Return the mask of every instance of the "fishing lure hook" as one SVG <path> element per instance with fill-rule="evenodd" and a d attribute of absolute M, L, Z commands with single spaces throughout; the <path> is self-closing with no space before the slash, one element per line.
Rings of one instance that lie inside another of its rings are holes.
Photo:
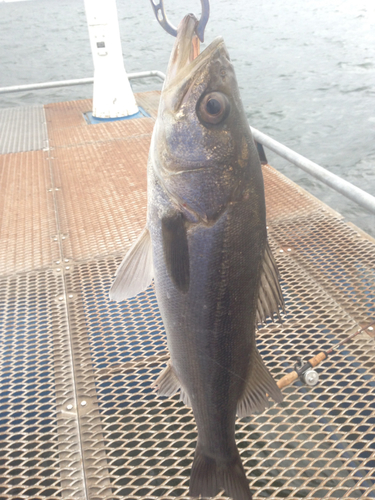
<path fill-rule="evenodd" d="M 164 0 L 156 0 L 157 4 L 154 0 L 150 0 L 156 19 L 166 32 L 176 37 L 177 35 L 177 30 L 169 21 L 166 15 L 164 7 Z M 205 41 L 204 40 L 204 33 L 209 17 L 210 9 L 209 0 L 201 0 L 202 12 L 201 17 L 196 28 L 196 32 L 201 42 Z"/>

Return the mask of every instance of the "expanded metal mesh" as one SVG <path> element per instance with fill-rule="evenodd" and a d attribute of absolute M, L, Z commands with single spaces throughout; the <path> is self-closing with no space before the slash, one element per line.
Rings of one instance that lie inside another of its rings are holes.
<path fill-rule="evenodd" d="M 0 281 L 0 314 L 1 336 L 0 363 L 1 380 L 0 399 L 0 499 L 41 498 L 83 497 L 83 485 L 80 463 L 79 443 L 76 418 L 73 412 L 67 410 L 67 406 L 74 403 L 69 346 L 67 339 L 67 320 L 65 312 L 59 305 L 59 298 L 63 292 L 63 279 L 50 270 L 46 272 L 24 273 Z"/>
<path fill-rule="evenodd" d="M 137 498 L 187 496 L 189 475 L 196 442 L 196 429 L 192 412 L 180 402 L 178 395 L 171 399 L 158 398 L 151 385 L 168 359 L 165 335 L 152 286 L 147 292 L 122 304 L 110 303 L 107 297 L 111 279 L 119 260 L 108 259 L 80 266 L 68 281 L 72 291 L 81 289 L 79 305 L 72 307 L 82 309 L 81 320 L 76 326 L 78 332 L 87 329 L 93 363 L 87 369 L 94 374 L 101 421 L 100 433 L 106 444 L 106 466 L 110 472 L 112 494 L 106 498 Z M 374 448 L 375 398 L 374 368 L 375 348 L 373 340 L 367 335 L 331 357 L 319 371 L 321 382 L 317 388 L 309 388 L 299 383 L 284 390 L 285 400 L 282 405 L 274 405 L 261 415 L 237 420 L 237 441 L 252 488 L 258 496 L 324 498 L 375 496 Z M 298 265 L 287 265 L 279 258 L 288 310 L 283 326 L 271 324 L 258 332 L 258 347 L 275 378 L 279 378 L 292 368 L 297 355 L 309 356 L 333 345 L 356 327 L 355 322 L 343 311 L 337 313 L 335 301 L 305 274 Z"/>
<path fill-rule="evenodd" d="M 192 411 L 175 397 L 168 399 L 158 397 L 151 385 L 166 364 L 168 356 L 165 333 L 152 286 L 133 299 L 118 304 L 108 301 L 108 291 L 122 256 L 144 226 L 146 199 L 146 163 L 151 131 L 151 119 L 142 118 L 132 123 L 87 125 L 81 113 L 90 109 L 90 101 L 49 105 L 46 110 L 52 148 L 36 160 L 37 181 L 29 176 L 23 152 L 13 157 L 0 156 L 1 189 L 8 194 L 2 213 L 9 211 L 7 228 L 14 213 L 18 229 L 7 244 L 1 243 L 0 330 L 1 407 L 0 412 L 0 500 L 20 498 L 151 499 L 186 498 L 197 433 Z M 236 439 L 254 498 L 375 498 L 375 342 L 370 329 L 333 353 L 318 369 L 320 382 L 314 389 L 298 382 L 283 390 L 285 400 L 259 415 L 236 420 Z M 308 359 L 375 319 L 375 244 L 344 223 L 341 217 L 267 165 L 263 166 L 266 189 L 269 238 L 281 275 L 287 311 L 282 324 L 267 323 L 257 334 L 258 349 L 276 380 L 293 369 L 298 356 Z M 139 103 L 152 115 L 156 109 L 155 92 L 138 96 Z M 27 265 L 16 264 L 24 240 Z M 22 210 L 13 208 L 9 200 L 27 199 Z M 9 161 L 13 161 L 19 176 L 9 176 Z"/>

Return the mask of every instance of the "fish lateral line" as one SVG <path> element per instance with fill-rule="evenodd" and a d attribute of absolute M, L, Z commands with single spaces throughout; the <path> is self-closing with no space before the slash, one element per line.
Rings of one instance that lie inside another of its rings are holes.
<path fill-rule="evenodd" d="M 173 171 L 164 169 L 167 173 L 168 175 L 173 176 L 181 175 L 187 173 L 192 173 L 204 171 L 212 169 L 216 166 L 214 165 L 208 165 L 210 166 L 194 168 L 190 169 L 186 169 L 177 171 Z"/>

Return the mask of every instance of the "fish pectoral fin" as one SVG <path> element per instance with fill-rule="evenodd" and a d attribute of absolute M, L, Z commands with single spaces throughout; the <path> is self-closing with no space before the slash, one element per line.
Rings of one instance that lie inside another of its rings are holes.
<path fill-rule="evenodd" d="M 120 301 L 133 297 L 147 288 L 153 279 L 153 267 L 151 237 L 146 226 L 132 246 L 123 260 L 116 272 L 116 278 L 110 290 L 109 295 L 111 300 Z"/>
<path fill-rule="evenodd" d="M 262 261 L 262 268 L 260 276 L 260 283 L 258 295 L 257 310 L 256 320 L 257 324 L 262 323 L 269 317 L 273 319 L 275 314 L 281 320 L 279 308 L 284 312 L 284 302 L 279 280 L 279 274 L 276 263 L 268 243 L 267 241 Z"/>
<path fill-rule="evenodd" d="M 257 349 L 255 348 L 251 357 L 248 376 L 247 378 L 243 395 L 237 406 L 237 415 L 240 417 L 248 416 L 254 413 L 259 413 L 263 412 L 265 408 L 269 406 L 268 396 L 271 396 L 275 402 L 279 403 L 283 401 L 283 396 L 275 381 L 265 365 Z"/>
<path fill-rule="evenodd" d="M 187 236 L 187 232 L 185 224 L 185 219 L 182 213 L 177 212 L 171 216 L 162 218 L 162 233 L 164 257 L 166 266 L 170 279 L 179 290 L 183 292 L 187 292 L 189 288 L 190 275 L 188 243 Z"/>
<path fill-rule="evenodd" d="M 152 385 L 152 387 L 158 387 L 158 395 L 170 397 L 176 393 L 180 387 L 180 383 L 170 361 L 168 361 L 167 367 L 163 370 L 157 379 Z"/>

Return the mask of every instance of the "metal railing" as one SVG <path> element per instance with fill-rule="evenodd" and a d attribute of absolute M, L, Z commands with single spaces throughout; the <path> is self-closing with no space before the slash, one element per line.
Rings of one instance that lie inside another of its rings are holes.
<path fill-rule="evenodd" d="M 23 85 L 6 87 L 0 87 L 0 94 L 27 91 L 48 89 L 52 88 L 74 86 L 80 85 L 91 84 L 94 82 L 94 77 L 89 77 L 91 78 L 86 78 L 70 80 L 57 81 Z M 130 73 L 127 75 L 130 80 L 142 78 L 153 77 L 157 77 L 164 81 L 165 79 L 165 74 L 159 71 L 148 71 L 144 72 Z"/>
<path fill-rule="evenodd" d="M 375 197 L 310 160 L 265 134 L 250 126 L 254 139 L 264 146 L 316 178 L 328 186 L 369 211 L 375 214 Z M 93 83 L 94 77 L 80 79 L 59 81 L 7 87 L 0 88 L 0 94 L 15 92 L 27 91 L 87 84 Z M 166 76 L 163 72 L 154 70 L 127 74 L 130 80 L 151 77 L 156 77 L 164 81 Z"/>
<path fill-rule="evenodd" d="M 364 208 L 375 214 L 375 197 L 373 196 L 333 173 L 308 159 L 267 135 L 252 127 L 250 127 L 255 140 L 274 152 L 319 180 L 341 194 L 355 202 Z"/>

